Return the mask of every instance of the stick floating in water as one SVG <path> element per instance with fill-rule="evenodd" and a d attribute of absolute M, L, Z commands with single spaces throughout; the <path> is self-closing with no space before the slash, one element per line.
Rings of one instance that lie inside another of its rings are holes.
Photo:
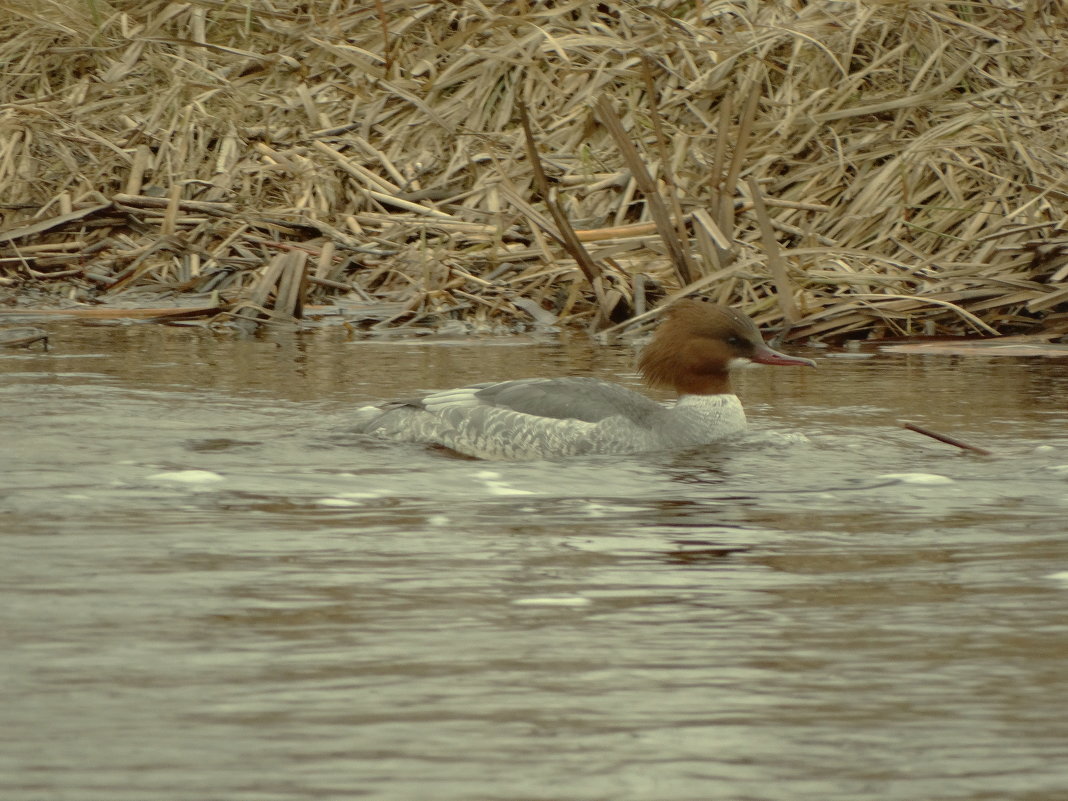
<path fill-rule="evenodd" d="M 945 443 L 967 450 L 984 455 L 992 455 L 992 452 L 983 448 L 964 442 L 951 436 L 930 430 L 910 422 L 902 422 L 902 426 L 907 429 L 924 435 Z"/>

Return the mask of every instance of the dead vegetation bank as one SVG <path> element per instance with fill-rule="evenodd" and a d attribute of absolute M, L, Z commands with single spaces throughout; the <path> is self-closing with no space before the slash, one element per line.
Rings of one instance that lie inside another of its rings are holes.
<path fill-rule="evenodd" d="M 0 288 L 16 306 L 44 290 L 54 303 L 185 308 L 181 313 L 252 326 L 298 319 L 309 305 L 328 306 L 365 325 L 431 324 L 456 317 L 475 330 L 508 330 L 533 324 L 617 325 L 670 295 L 697 290 L 745 308 L 768 326 L 792 320 L 796 336 L 1034 331 L 1068 335 L 1068 124 L 1068 40 L 1060 2 L 657 2 L 646 4 L 375 0 L 272 3 L 0 0 L 5 41 L 0 42 Z M 537 163 L 520 123 L 525 107 Z"/>

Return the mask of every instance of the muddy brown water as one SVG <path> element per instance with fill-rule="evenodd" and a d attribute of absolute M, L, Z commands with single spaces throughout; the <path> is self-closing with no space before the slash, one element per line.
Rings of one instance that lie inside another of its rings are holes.
<path fill-rule="evenodd" d="M 237 341 L 194 328 L 47 325 L 53 350 L 0 350 L 0 798 L 124 801 L 374 799 L 777 800 L 1060 799 L 1068 789 L 1068 362 L 937 356 L 821 357 L 819 370 L 765 368 L 745 372 L 737 384 L 756 430 L 804 432 L 809 443 L 710 447 L 681 452 L 520 464 L 460 460 L 408 445 L 367 441 L 346 431 L 346 417 L 356 403 L 479 379 L 576 373 L 635 384 L 630 348 L 551 340 L 353 342 L 340 330 Z M 972 456 L 898 428 L 905 418 L 993 449 L 993 458 Z"/>

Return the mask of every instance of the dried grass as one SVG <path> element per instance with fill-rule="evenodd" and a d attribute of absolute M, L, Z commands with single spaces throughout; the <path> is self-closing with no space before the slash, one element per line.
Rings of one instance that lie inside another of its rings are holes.
<path fill-rule="evenodd" d="M 379 326 L 459 317 L 476 330 L 616 320 L 694 288 L 747 308 L 766 326 L 796 316 L 795 336 L 1026 331 L 1068 332 L 1068 162 L 1065 2 L 810 2 L 771 0 L 629 4 L 381 0 L 129 2 L 0 0 L 0 64 L 0 280 L 11 304 L 44 287 L 57 297 L 114 305 L 195 305 L 245 327 L 299 317 L 306 304 L 334 304 Z M 520 100 L 528 110 L 550 197 L 538 192 L 517 111 Z M 549 210 L 555 205 L 577 231 L 565 241 Z M 613 113 L 644 164 L 644 176 L 615 129 Z M 588 252 L 595 272 L 577 262 L 575 246 Z"/>

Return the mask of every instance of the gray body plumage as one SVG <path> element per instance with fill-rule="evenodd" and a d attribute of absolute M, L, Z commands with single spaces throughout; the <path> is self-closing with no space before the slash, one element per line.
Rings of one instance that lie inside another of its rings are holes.
<path fill-rule="evenodd" d="M 520 460 L 592 454 L 627 453 L 671 449 L 714 442 L 745 430 L 745 415 L 738 397 L 732 394 L 682 396 L 674 405 L 665 406 L 629 389 L 597 379 L 583 377 L 547 379 L 527 379 L 475 385 L 433 393 L 419 399 L 357 410 L 357 431 L 396 441 L 434 443 L 479 458 Z"/>

